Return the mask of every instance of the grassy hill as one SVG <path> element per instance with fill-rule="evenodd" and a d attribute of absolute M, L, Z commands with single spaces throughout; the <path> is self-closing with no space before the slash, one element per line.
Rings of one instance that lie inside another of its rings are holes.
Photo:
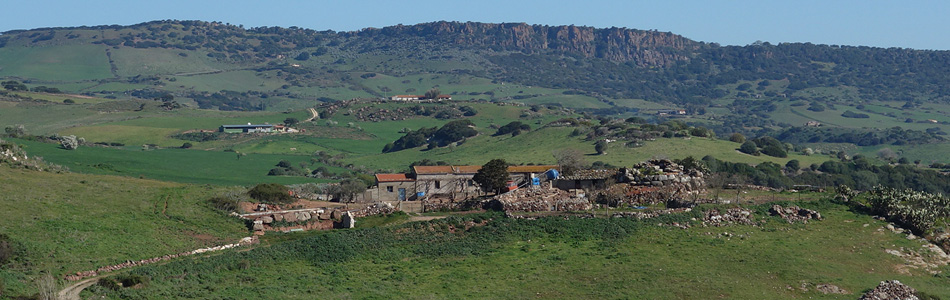
<path fill-rule="evenodd" d="M 761 214 L 767 208 L 759 207 L 757 217 L 766 219 L 762 226 L 694 227 L 685 230 L 656 223 L 686 222 L 700 213 L 651 220 L 546 218 L 537 220 L 507 220 L 499 215 L 460 217 L 391 227 L 341 231 L 313 235 L 251 251 L 227 254 L 205 259 L 136 269 L 132 273 L 153 278 L 149 285 L 141 289 L 123 289 L 115 292 L 93 287 L 86 295 L 141 298 L 266 297 L 293 298 L 323 297 L 478 298 L 580 298 L 599 297 L 662 298 L 702 298 L 715 297 L 750 299 L 825 298 L 853 297 L 884 279 L 897 279 L 927 293 L 943 297 L 950 294 L 943 279 L 918 270 L 902 273 L 903 259 L 887 253 L 883 249 L 921 249 L 921 243 L 893 233 L 878 231 L 884 223 L 835 205 L 811 203 L 805 205 L 822 210 L 825 220 L 793 225 Z M 822 294 L 815 289 L 818 284 L 831 284 L 850 291 L 851 295 Z M 483 226 L 466 227 L 467 222 L 480 223 L 485 218 L 492 218 Z"/>
<path fill-rule="evenodd" d="M 3 221 L 0 233 L 8 236 L 18 251 L 11 263 L 0 270 L 4 296 L 25 294 L 34 289 L 33 280 L 43 273 L 48 272 L 58 277 L 68 273 L 93 269 L 103 266 L 233 242 L 247 235 L 247 230 L 243 223 L 211 208 L 205 201 L 212 196 L 224 192 L 225 188 L 172 183 L 123 177 L 71 173 L 59 174 L 8 168 L 0 165 L 0 217 Z"/>

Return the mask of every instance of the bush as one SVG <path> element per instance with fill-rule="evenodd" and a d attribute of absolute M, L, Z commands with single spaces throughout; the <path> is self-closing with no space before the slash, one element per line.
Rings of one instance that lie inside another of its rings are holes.
<path fill-rule="evenodd" d="M 228 197 L 220 196 L 216 196 L 218 197 L 213 197 L 208 200 L 212 207 L 223 211 L 230 212 L 237 211 L 239 207 L 238 201 Z"/>
<path fill-rule="evenodd" d="M 761 153 L 771 156 L 776 157 L 783 158 L 787 157 L 787 154 L 785 150 L 775 145 L 768 145 L 762 149 Z"/>
<path fill-rule="evenodd" d="M 266 203 L 284 204 L 291 203 L 295 200 L 290 196 L 288 188 L 284 185 L 273 183 L 263 183 L 256 186 L 248 191 L 248 196 L 258 201 Z"/>
<path fill-rule="evenodd" d="M 115 280 L 107 278 L 101 278 L 97 281 L 97 285 L 109 290 L 116 291 L 120 289 L 121 287 Z"/>
<path fill-rule="evenodd" d="M 135 286 L 141 284 L 148 284 L 149 278 L 141 275 L 130 274 L 125 275 L 120 275 L 115 278 L 121 283 L 123 287 L 130 287 Z"/>
<path fill-rule="evenodd" d="M 759 155 L 759 152 L 754 142 L 750 141 L 747 141 L 742 144 L 738 150 L 743 153 L 749 154 L 752 155 Z"/>
<path fill-rule="evenodd" d="M 189 142 L 186 142 L 182 144 L 181 148 L 184 149 L 188 149 L 193 147 L 193 144 Z"/>

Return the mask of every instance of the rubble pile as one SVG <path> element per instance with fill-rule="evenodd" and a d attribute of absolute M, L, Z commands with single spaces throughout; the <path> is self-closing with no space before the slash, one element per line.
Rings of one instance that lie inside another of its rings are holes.
<path fill-rule="evenodd" d="M 634 185 L 655 186 L 684 185 L 684 189 L 688 191 L 698 191 L 702 189 L 705 183 L 703 179 L 704 175 L 702 171 L 694 170 L 687 170 L 682 166 L 675 163 L 667 159 L 655 159 L 639 163 L 630 168 L 621 169 L 621 173 L 619 176 L 619 182 L 626 182 Z"/>
<path fill-rule="evenodd" d="M 805 223 L 812 219 L 819 220 L 821 219 L 821 215 L 817 211 L 801 208 L 797 206 L 791 206 L 784 208 L 779 205 L 773 205 L 770 209 L 770 214 L 779 216 L 790 224 L 798 222 Z"/>
<path fill-rule="evenodd" d="M 170 260 L 175 258 L 210 252 L 218 251 L 257 243 L 260 241 L 255 237 L 245 237 L 237 243 L 229 244 L 213 247 L 197 249 L 190 251 L 135 261 L 128 261 L 119 264 L 101 267 L 95 270 L 78 272 L 65 276 L 66 281 L 73 281 L 80 280 L 84 278 L 97 276 L 102 273 L 111 272 L 127 268 L 132 267 L 150 264 L 157 262 Z"/>
<path fill-rule="evenodd" d="M 676 208 L 674 209 L 670 209 L 656 210 L 644 212 L 617 212 L 612 214 L 611 217 L 618 218 L 627 218 L 644 219 L 653 218 L 658 216 L 663 215 L 678 213 L 682 213 L 691 211 L 691 208 Z"/>
<path fill-rule="evenodd" d="M 584 198 L 574 197 L 568 192 L 559 189 L 535 187 L 519 189 L 494 197 L 490 202 L 495 202 L 494 206 L 499 207 L 505 211 L 535 212 L 546 211 L 582 211 L 591 209 L 591 204 Z"/>
<path fill-rule="evenodd" d="M 705 211 L 703 221 L 703 226 L 711 226 L 718 227 L 736 224 L 747 225 L 756 225 L 751 211 L 743 208 L 730 208 L 724 213 L 714 209 Z"/>
<path fill-rule="evenodd" d="M 916 300 L 920 298 L 916 296 L 917 291 L 911 287 L 907 286 L 896 280 L 891 280 L 887 281 L 882 281 L 877 287 L 861 296 L 859 300 Z"/>
<path fill-rule="evenodd" d="M 377 203 L 358 210 L 350 211 L 351 215 L 355 218 L 376 215 L 390 214 L 396 211 L 391 204 L 387 203 Z"/>

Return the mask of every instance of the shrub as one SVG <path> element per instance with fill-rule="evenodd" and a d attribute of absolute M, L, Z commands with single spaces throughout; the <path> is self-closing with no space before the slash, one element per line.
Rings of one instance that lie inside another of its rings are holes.
<path fill-rule="evenodd" d="M 754 142 L 750 141 L 747 141 L 742 144 L 738 150 L 743 153 L 749 154 L 752 155 L 759 155 L 759 152 Z"/>
<path fill-rule="evenodd" d="M 288 188 L 284 185 L 273 183 L 263 183 L 255 186 L 255 187 L 248 191 L 248 196 L 260 202 L 282 204 L 292 203 L 294 199 L 290 196 Z"/>
<path fill-rule="evenodd" d="M 141 275 L 130 274 L 125 275 L 120 275 L 115 278 L 121 283 L 123 287 L 130 287 L 141 284 L 148 284 L 149 278 Z"/>
<path fill-rule="evenodd" d="M 121 287 L 115 280 L 107 278 L 101 278 L 97 281 L 97 285 L 110 290 L 115 291 L 119 290 Z"/>
<path fill-rule="evenodd" d="M 236 211 L 239 206 L 237 200 L 222 196 L 218 196 L 216 197 L 211 197 L 208 201 L 213 208 L 228 212 Z"/>

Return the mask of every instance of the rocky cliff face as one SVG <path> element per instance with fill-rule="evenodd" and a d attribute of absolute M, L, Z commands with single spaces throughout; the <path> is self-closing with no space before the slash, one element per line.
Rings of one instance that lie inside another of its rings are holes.
<path fill-rule="evenodd" d="M 599 29 L 591 27 L 582 27 L 570 25 L 559 26 L 530 25 L 523 23 L 505 23 L 447 22 L 443 21 L 406 26 L 400 25 L 376 29 L 365 29 L 356 34 L 363 36 L 398 38 L 418 37 L 430 41 L 437 41 L 467 47 L 482 47 L 497 50 L 519 51 L 530 53 L 540 53 L 550 51 L 560 52 L 571 55 L 602 58 L 617 62 L 626 62 L 630 61 L 643 66 L 664 66 L 680 60 L 687 60 L 702 44 L 672 33 L 616 28 Z"/>

